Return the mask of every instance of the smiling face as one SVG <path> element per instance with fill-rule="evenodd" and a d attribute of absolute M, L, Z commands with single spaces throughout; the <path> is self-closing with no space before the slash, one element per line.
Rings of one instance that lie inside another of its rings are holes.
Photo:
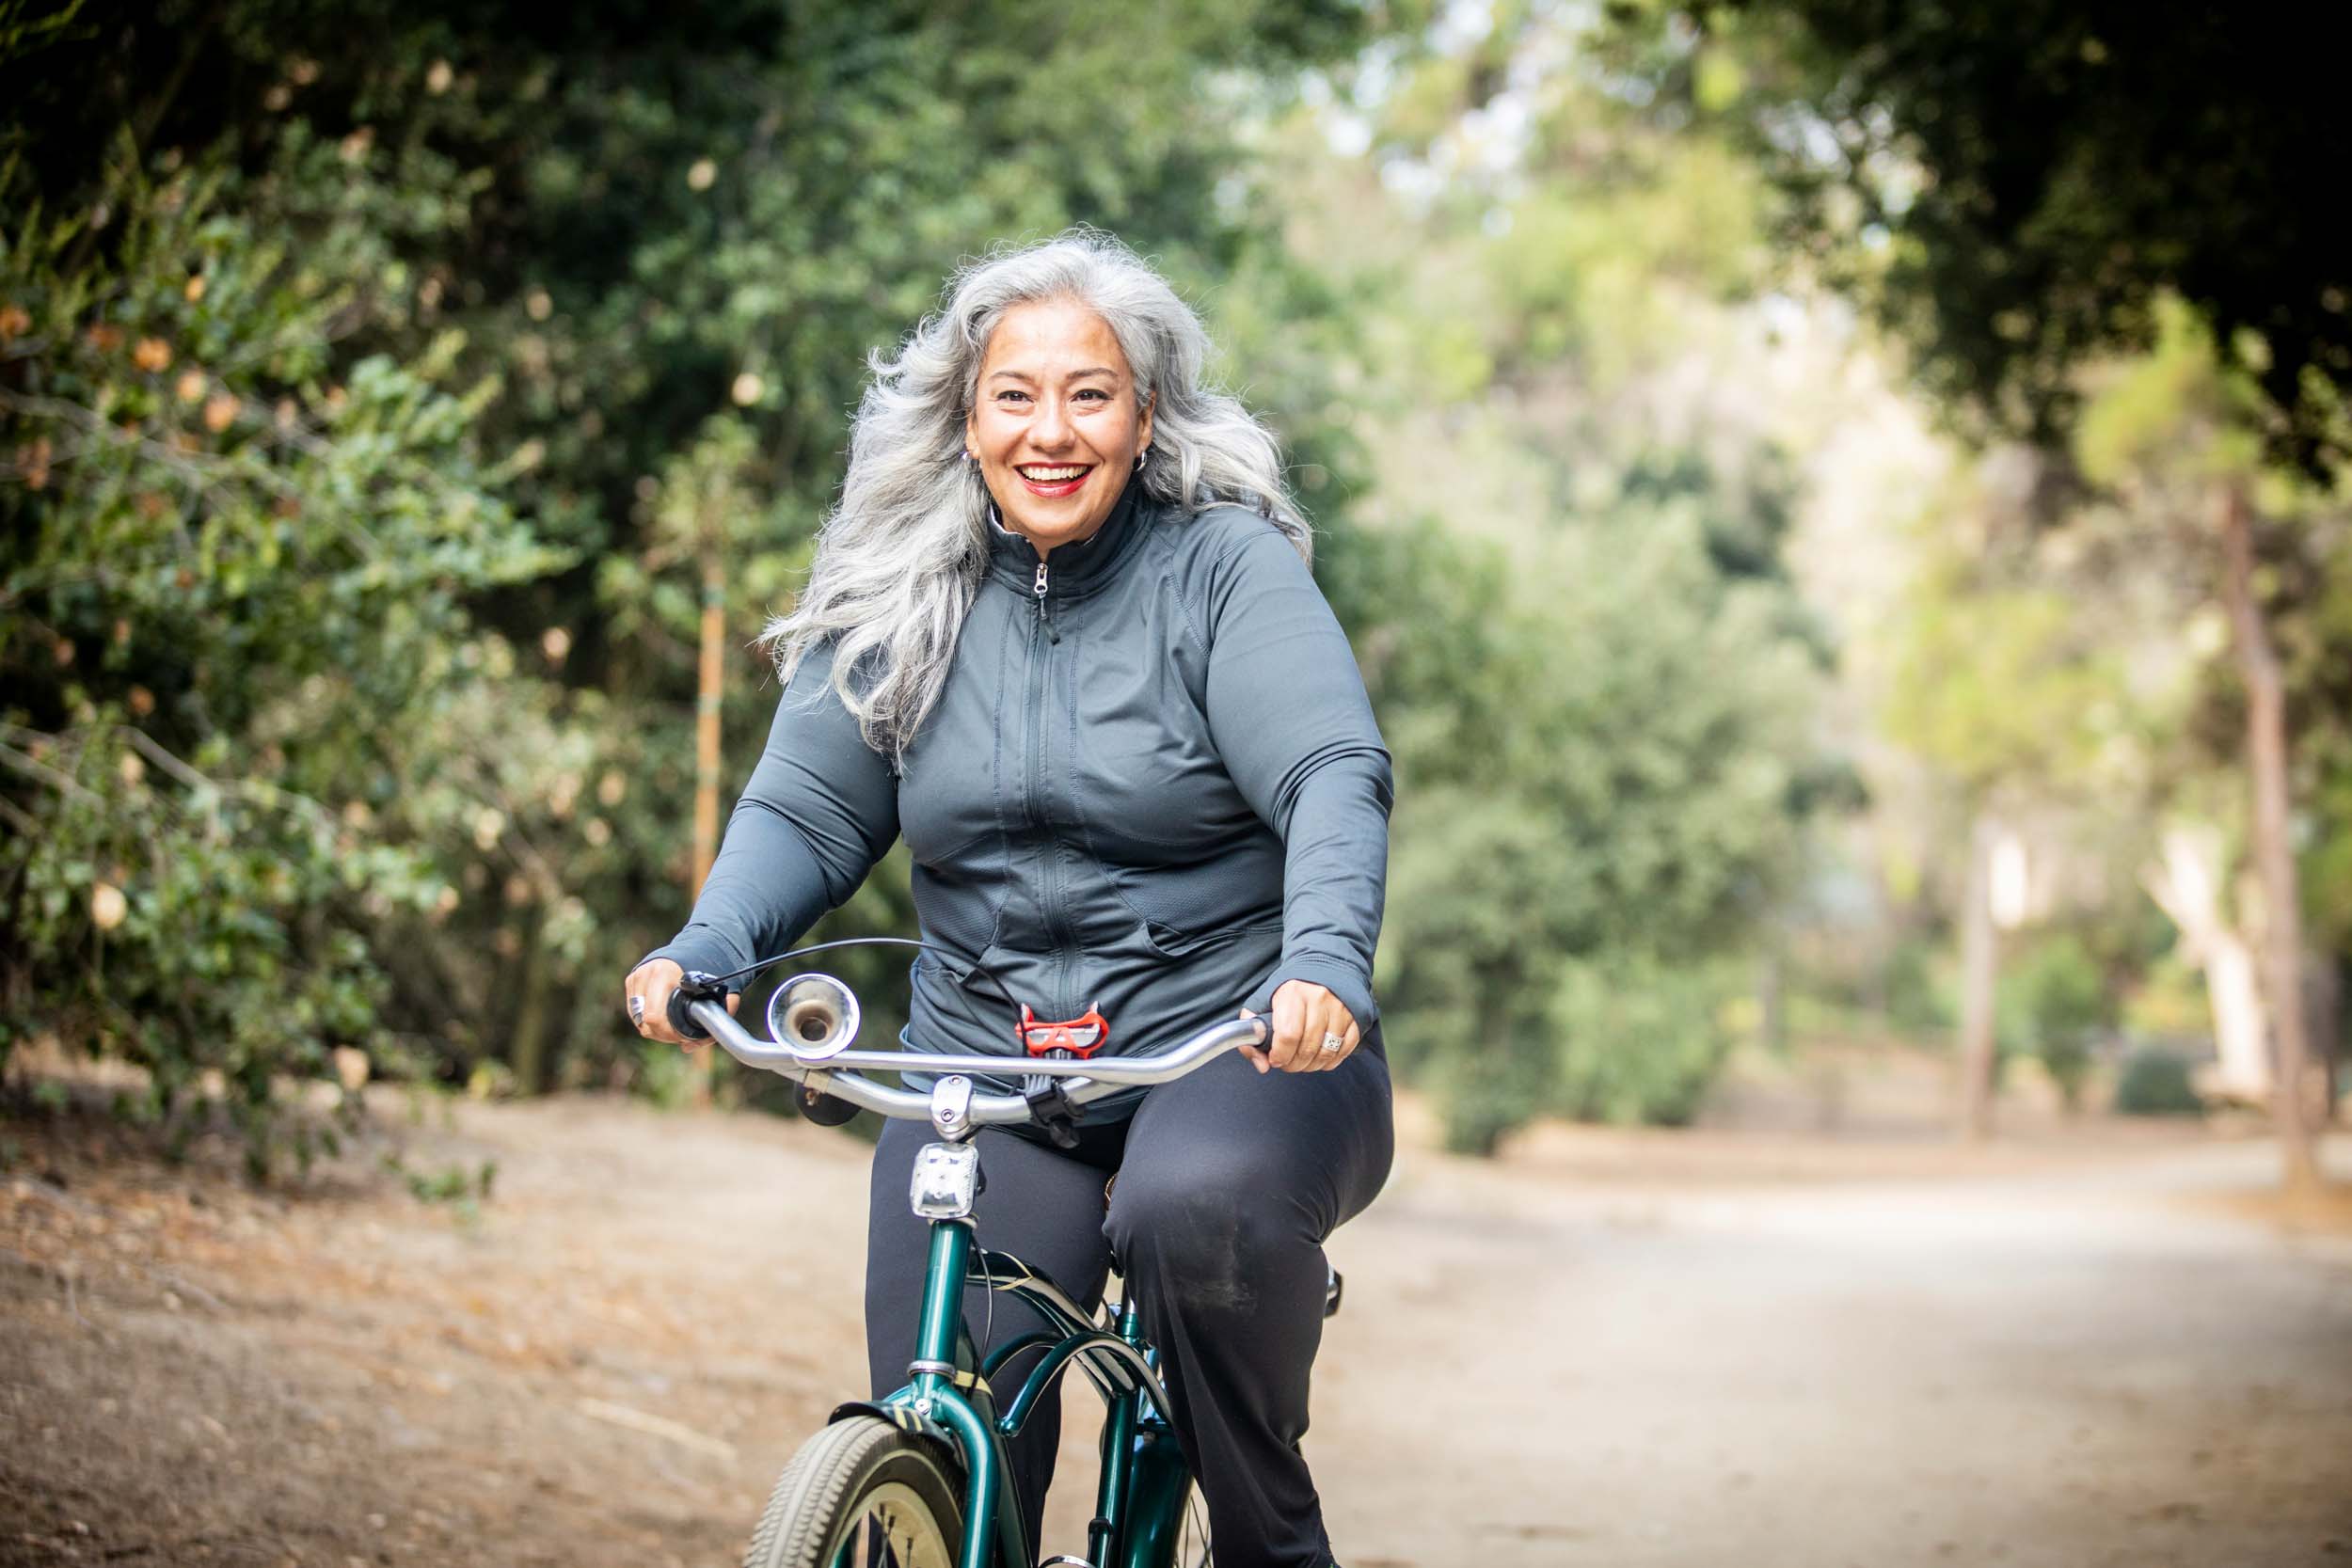
<path fill-rule="evenodd" d="M 1007 310 L 989 340 L 966 431 L 967 449 L 977 460 L 1006 528 L 1026 536 L 1043 557 L 1055 547 L 1089 538 L 1107 517 L 1151 438 L 1151 409 L 1137 409 L 1132 371 L 1108 325 L 1095 311 L 1074 301 L 1042 299 Z"/>

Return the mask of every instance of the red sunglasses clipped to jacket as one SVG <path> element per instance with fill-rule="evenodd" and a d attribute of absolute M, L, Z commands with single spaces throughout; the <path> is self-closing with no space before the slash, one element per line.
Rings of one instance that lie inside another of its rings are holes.
<path fill-rule="evenodd" d="M 1089 1058 L 1108 1041 L 1108 1026 L 1096 1006 L 1090 1004 L 1089 1010 L 1078 1019 L 1063 1022 L 1038 1021 L 1027 1004 L 1022 1006 L 1018 1035 L 1028 1055 L 1044 1056 L 1058 1050 L 1079 1058 Z"/>

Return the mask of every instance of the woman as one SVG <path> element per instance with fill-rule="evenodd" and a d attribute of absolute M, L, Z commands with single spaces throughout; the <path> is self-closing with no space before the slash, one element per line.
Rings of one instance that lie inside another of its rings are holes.
<path fill-rule="evenodd" d="M 644 1035 L 673 1041 L 665 1006 L 684 970 L 725 973 L 782 950 L 856 887 L 898 833 L 909 841 L 922 936 L 907 1038 L 930 1051 L 1021 1052 L 1011 996 L 1041 1023 L 1101 1018 L 1113 1053 L 1159 1050 L 1235 1008 L 1271 1014 L 1268 1042 L 1170 1084 L 1089 1107 L 1074 1148 L 993 1129 L 979 1134 L 988 1184 L 975 1214 L 984 1244 L 1019 1255 L 1084 1303 L 1099 1299 L 1115 1255 L 1162 1353 L 1184 1449 L 1200 1479 L 1220 1565 L 1329 1563 L 1316 1493 L 1300 1449 L 1327 1280 L 1321 1241 L 1375 1195 L 1391 1159 L 1391 1093 L 1369 982 L 1384 881 L 1390 766 L 1345 640 L 1308 573 L 1310 532 L 1285 493 L 1275 441 L 1234 400 L 1201 386 L 1206 333 L 1164 279 L 1113 239 L 1083 230 L 967 266 L 894 358 L 879 357 L 851 436 L 848 476 L 798 607 L 767 632 L 786 685 L 770 738 L 686 929 L 628 976 L 628 1006 Z M 866 1298 L 870 1371 L 878 1397 L 904 1384 L 926 1245 L 903 1196 L 926 1128 L 891 1122 L 873 1163 Z M 1059 1426 L 1050 1401 L 1014 1455 L 1033 1540 Z M 998 1340 L 1040 1326 L 1008 1307 L 993 1314 Z"/>

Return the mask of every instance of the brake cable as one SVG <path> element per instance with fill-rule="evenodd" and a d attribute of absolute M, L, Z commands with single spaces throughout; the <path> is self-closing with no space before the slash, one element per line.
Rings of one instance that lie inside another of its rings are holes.
<path fill-rule="evenodd" d="M 787 960 L 828 950 L 864 945 L 903 946 L 961 958 L 961 955 L 940 944 L 915 939 L 882 936 L 867 936 L 834 940 L 792 949 L 723 974 L 701 976 L 704 983 L 723 987 L 727 983 L 750 975 Z M 993 1339 L 995 1288 L 985 1247 L 977 1252 L 981 1271 L 985 1314 L 980 1344 L 984 1347 Z M 1020 1005 L 993 970 L 976 958 L 970 962 L 970 972 L 983 975 L 1009 1006 L 1018 1009 Z"/>
<path fill-rule="evenodd" d="M 961 955 L 945 945 L 922 940 L 885 936 L 863 936 L 839 939 L 802 946 L 755 962 L 729 973 L 701 977 L 708 984 L 723 986 L 792 958 L 834 949 L 865 945 L 902 946 L 941 954 L 961 961 Z M 1020 1004 L 993 970 L 977 958 L 968 961 L 970 972 L 984 976 L 1008 1004 L 1018 1009 Z"/>

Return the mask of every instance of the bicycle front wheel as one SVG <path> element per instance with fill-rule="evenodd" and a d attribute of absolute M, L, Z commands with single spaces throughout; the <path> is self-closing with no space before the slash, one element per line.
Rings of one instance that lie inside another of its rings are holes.
<path fill-rule="evenodd" d="M 743 1560 L 745 1568 L 956 1568 L 963 1537 L 960 1485 L 935 1447 L 877 1417 L 858 1416 L 834 1423 L 810 1439 L 782 1473 Z"/>

